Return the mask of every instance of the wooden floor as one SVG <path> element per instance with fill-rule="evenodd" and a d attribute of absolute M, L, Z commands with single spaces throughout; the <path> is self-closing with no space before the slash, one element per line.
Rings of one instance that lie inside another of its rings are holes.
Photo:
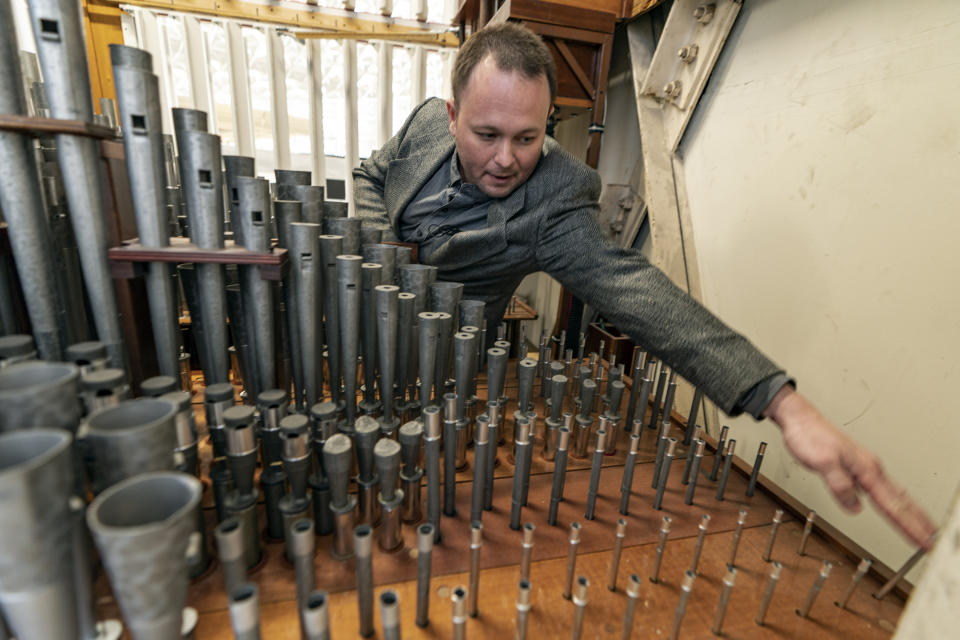
<path fill-rule="evenodd" d="M 706 455 L 693 506 L 684 505 L 683 451 L 673 465 L 661 512 L 653 510 L 651 482 L 655 453 L 654 431 L 644 430 L 634 478 L 626 536 L 616 593 L 606 588 L 619 500 L 627 433 L 620 432 L 617 454 L 605 457 L 594 521 L 583 518 L 589 477 L 589 461 L 571 458 L 557 527 L 546 524 L 553 464 L 540 458 L 541 443 L 536 441 L 528 504 L 522 517 L 536 526 L 531 575 L 533 608 L 528 623 L 529 638 L 568 637 L 574 605 L 561 597 L 566 570 L 569 524 L 575 520 L 584 525 L 575 572 L 590 579 L 583 638 L 620 637 L 626 600 L 625 585 L 631 572 L 642 577 L 642 592 L 634 621 L 633 638 L 666 637 L 671 631 L 682 576 L 690 563 L 702 514 L 712 517 L 680 638 L 709 637 L 739 509 L 746 506 L 749 513 L 736 561 L 737 575 L 723 629 L 728 638 L 889 638 L 903 609 L 903 602 L 893 594 L 880 602 L 870 596 L 880 585 L 869 575 L 863 580 L 844 611 L 834 604 L 849 584 L 857 563 L 815 534 L 808 541 L 806 556 L 796 554 L 803 523 L 785 516 L 772 557 L 783 564 L 783 572 L 763 628 L 753 623 L 771 566 L 760 558 L 767 542 L 773 513 L 779 505 L 761 489 L 752 498 L 745 497 L 746 479 L 734 469 L 723 502 L 715 499 L 716 485 L 705 476 L 714 459 Z M 416 555 L 415 526 L 403 526 L 405 544 L 400 551 L 387 554 L 374 547 L 375 596 L 388 587 L 398 592 L 403 638 L 452 638 L 450 593 L 455 586 L 467 584 L 472 451 L 467 451 L 471 467 L 457 475 L 457 517 L 441 519 L 442 542 L 434 548 L 429 627 L 421 629 L 414 624 Z M 479 616 L 467 622 L 467 637 L 503 640 L 514 635 L 521 534 L 508 528 L 513 468 L 509 442 L 498 449 L 493 511 L 483 514 L 484 536 L 479 593 Z M 265 561 L 249 578 L 260 587 L 262 637 L 266 640 L 299 639 L 293 567 L 285 560 L 283 543 L 264 543 Z M 330 557 L 331 536 L 317 538 L 316 587 L 329 591 L 332 638 L 358 637 L 358 622 L 353 559 L 342 563 Z M 221 571 L 216 567 L 191 585 L 187 603 L 201 613 L 195 638 L 216 640 L 232 638 Z M 673 519 L 658 585 L 649 582 L 661 519 L 666 514 Z M 834 567 L 807 620 L 796 615 L 826 558 Z M 104 614 L 117 612 L 107 587 L 100 583 L 98 604 Z M 214 520 L 208 489 L 205 503 L 208 522 Z M 376 637 L 382 637 L 378 610 L 375 616 Z M 683 426 L 675 424 L 676 436 Z"/>

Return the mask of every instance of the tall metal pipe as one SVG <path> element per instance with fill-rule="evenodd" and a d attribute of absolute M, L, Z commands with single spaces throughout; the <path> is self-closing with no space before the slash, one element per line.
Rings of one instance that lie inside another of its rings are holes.
<path fill-rule="evenodd" d="M 430 585 L 432 552 L 434 543 L 434 528 L 432 524 L 426 523 L 420 525 L 417 529 L 417 547 L 418 551 L 417 566 L 416 603 L 416 617 L 415 621 L 417 626 L 423 628 L 429 624 L 429 607 Z"/>
<path fill-rule="evenodd" d="M 290 225 L 302 222 L 302 205 L 299 201 L 278 199 L 273 202 L 273 213 L 277 229 L 277 247 L 287 249 L 291 267 L 285 272 L 282 286 L 284 299 L 286 337 L 294 388 L 294 403 L 298 412 L 310 407 L 312 403 L 304 403 L 304 377 L 300 341 L 300 332 L 298 322 L 298 300 L 296 290 L 296 272 L 295 263 L 298 253 L 291 249 L 291 234 Z M 315 250 L 310 256 L 315 265 L 320 265 L 319 240 Z M 319 286 L 314 296 L 323 296 Z M 322 317 L 317 317 L 318 324 Z M 279 183 L 276 190 L 280 191 Z"/>
<path fill-rule="evenodd" d="M 397 270 L 398 282 L 402 292 L 416 295 L 413 304 L 414 308 L 412 316 L 413 322 L 410 347 L 410 361 L 408 367 L 408 382 L 409 401 L 416 401 L 416 377 L 419 370 L 419 314 L 427 310 L 427 303 L 429 283 L 436 273 L 436 268 L 419 264 L 399 265 Z"/>
<path fill-rule="evenodd" d="M 224 190 L 226 194 L 226 199 L 224 213 L 225 229 L 234 233 L 234 239 L 238 245 L 243 245 L 242 229 L 237 225 L 233 225 L 233 210 L 238 200 L 238 195 L 236 185 L 236 178 L 242 176 L 255 177 L 255 161 L 254 157 L 225 155 L 223 159 L 224 171 Z"/>
<path fill-rule="evenodd" d="M 107 257 L 108 241 L 106 213 L 103 196 L 99 143 L 95 138 L 65 134 L 56 134 L 57 153 L 88 296 L 99 339 L 107 347 L 113 367 L 126 369 L 126 360 L 115 291 Z M 70 0 L 35 0 L 28 4 L 51 116 L 52 118 L 93 122 L 92 98 L 80 6 Z"/>
<path fill-rule="evenodd" d="M 362 292 L 360 298 L 360 324 L 361 356 L 363 364 L 363 398 L 359 406 L 365 415 L 374 416 L 380 412 L 381 406 L 376 397 L 376 377 L 378 365 L 377 338 L 377 312 L 375 300 L 375 287 L 381 285 L 382 271 L 382 265 L 372 263 L 362 262 L 361 269 Z"/>
<path fill-rule="evenodd" d="M 419 404 L 412 395 L 409 402 L 407 398 L 407 389 L 415 387 L 417 371 L 415 363 L 417 354 L 414 353 L 414 346 L 417 342 L 415 334 L 416 328 L 415 317 L 416 294 L 401 292 L 398 296 L 398 320 L 395 383 L 397 391 L 396 395 L 399 400 L 397 410 L 401 415 L 401 423 L 415 418 L 419 412 Z"/>
<path fill-rule="evenodd" d="M 131 189 L 132 203 L 140 244 L 148 248 L 169 246 L 169 228 L 166 201 L 166 181 L 158 78 L 152 71 L 152 57 L 145 51 L 113 43 L 110 48 L 113 75 L 122 130 L 126 164 Z M 162 375 L 176 375 L 181 344 L 177 311 L 176 291 L 168 263 L 152 262 L 147 265 L 147 295 L 159 370 Z"/>
<path fill-rule="evenodd" d="M 202 485 L 196 478 L 179 472 L 157 472 L 138 475 L 115 485 L 98 496 L 87 509 L 87 521 L 109 577 L 111 586 L 132 636 L 137 640 L 167 640 L 180 637 L 183 609 L 186 603 L 188 551 L 196 522 L 195 515 L 202 491 Z"/>
<path fill-rule="evenodd" d="M 401 450 L 402 467 L 400 473 L 400 479 L 403 486 L 403 503 L 401 513 L 401 518 L 404 523 L 413 524 L 419 522 L 422 516 L 421 511 L 421 484 L 423 476 L 423 470 L 420 466 L 424 429 L 422 423 L 415 421 L 409 421 L 399 429 L 399 439 Z"/>
<path fill-rule="evenodd" d="M 0 435 L 0 510 L 4 515 L 0 523 L 0 604 L 14 635 L 23 640 L 73 640 L 79 636 L 72 568 L 72 521 L 68 502 L 74 491 L 74 476 L 72 468 L 72 437 L 68 431 L 37 428 Z"/>
<path fill-rule="evenodd" d="M 379 422 L 384 435 L 391 436 L 399 427 L 399 418 L 394 415 L 394 386 L 397 364 L 396 357 L 398 334 L 398 302 L 399 287 L 391 284 L 375 286 L 375 295 L 377 330 L 378 337 L 377 341 L 380 376 L 380 396 L 383 412 Z"/>
<path fill-rule="evenodd" d="M 280 169 L 275 169 L 276 196 L 278 200 L 292 200 L 294 191 L 291 187 L 297 185 L 311 185 L 311 172 L 307 171 Z"/>
<path fill-rule="evenodd" d="M 436 372 L 437 346 L 440 330 L 441 315 L 434 312 L 426 311 L 418 314 L 419 326 L 419 352 L 420 404 L 424 410 L 433 403 L 432 397 Z"/>
<path fill-rule="evenodd" d="M 430 405 L 423 408 L 424 434 L 425 468 L 427 491 L 427 521 L 431 524 L 435 543 L 440 541 L 441 484 L 440 461 L 441 432 L 440 427 L 440 408 L 434 405 Z"/>
<path fill-rule="evenodd" d="M 291 223 L 289 227 L 291 288 L 293 295 L 287 298 L 293 302 L 293 308 L 287 305 L 287 314 L 295 316 L 296 330 L 291 332 L 291 359 L 295 362 L 294 371 L 300 370 L 302 389 L 302 396 L 298 396 L 298 407 L 301 397 L 303 406 L 310 407 L 322 400 L 323 350 L 323 338 L 321 320 L 323 310 L 321 294 L 322 280 L 321 276 L 320 225 L 311 223 Z"/>
<path fill-rule="evenodd" d="M 343 254 L 343 237 L 335 235 L 320 235 L 319 241 L 322 277 L 322 302 L 325 324 L 325 333 L 328 355 L 329 384 L 331 393 L 331 399 L 338 407 L 342 406 L 341 381 L 342 361 L 339 315 L 339 305 L 337 267 L 337 256 Z"/>
<path fill-rule="evenodd" d="M 388 285 L 392 285 L 396 284 L 397 278 L 396 274 L 397 262 L 397 248 L 395 245 L 383 244 L 371 244 L 362 246 L 362 253 L 365 262 L 379 264 L 382 266 L 381 279 L 381 284 Z"/>
<path fill-rule="evenodd" d="M 357 391 L 357 358 L 359 354 L 359 337 L 362 257 L 358 255 L 341 255 L 336 257 L 338 290 L 339 322 L 343 377 L 344 381 L 345 425 L 348 432 L 352 431 L 356 418 L 357 405 L 356 401 Z"/>
<path fill-rule="evenodd" d="M 324 218 L 324 230 L 326 234 L 331 235 L 341 236 L 343 239 L 342 253 L 346 255 L 361 255 L 361 245 L 360 238 L 361 218 Z"/>
<path fill-rule="evenodd" d="M 64 315 L 58 303 L 61 298 L 60 287 L 55 266 L 53 237 L 46 223 L 40 179 L 33 153 L 32 141 L 29 136 L 6 130 L 0 132 L 0 164 L 4 169 L 0 174 L 0 208 L 8 224 L 8 235 L 22 289 L 28 293 L 25 300 L 34 338 L 40 355 L 44 360 L 60 361 L 69 338 L 62 329 Z M 23 86 L 11 4 L 5 0 L 0 3 L 0 23 L 8 26 L 0 34 L 0 75 L 4 80 L 0 85 L 0 114 L 28 115 L 27 101 Z"/>

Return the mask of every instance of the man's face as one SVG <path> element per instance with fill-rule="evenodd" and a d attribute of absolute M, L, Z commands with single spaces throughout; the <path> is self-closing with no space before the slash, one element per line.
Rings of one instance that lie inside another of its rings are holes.
<path fill-rule="evenodd" d="M 549 87 L 546 77 L 527 78 L 517 71 L 503 71 L 498 68 L 493 58 L 488 56 L 474 69 L 466 86 L 461 92 L 458 105 L 451 100 L 447 102 L 450 132 L 455 138 L 463 180 L 478 186 L 481 191 L 491 197 L 500 198 L 507 196 L 528 179 L 538 162 L 544 139 L 547 118 L 552 108 Z"/>

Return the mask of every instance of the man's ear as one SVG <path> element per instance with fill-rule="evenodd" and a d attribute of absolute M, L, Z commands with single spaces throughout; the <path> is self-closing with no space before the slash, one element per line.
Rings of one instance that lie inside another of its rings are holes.
<path fill-rule="evenodd" d="M 457 114 L 456 107 L 455 103 L 453 99 L 447 99 L 446 104 L 447 112 L 449 120 L 449 130 L 451 135 L 455 137 L 456 131 L 456 120 Z"/>

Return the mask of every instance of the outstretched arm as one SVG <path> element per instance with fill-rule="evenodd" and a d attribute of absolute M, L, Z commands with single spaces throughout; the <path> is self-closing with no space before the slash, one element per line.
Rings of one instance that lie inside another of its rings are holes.
<path fill-rule="evenodd" d="M 820 474 L 839 503 L 848 511 L 858 513 L 862 507 L 858 493 L 866 492 L 880 511 L 913 542 L 927 549 L 931 547 L 935 526 L 923 509 L 899 486 L 886 476 L 879 460 L 823 417 L 813 404 L 789 385 L 784 385 L 769 404 L 763 415 L 771 419 L 780 426 L 787 449 L 803 466 Z"/>

